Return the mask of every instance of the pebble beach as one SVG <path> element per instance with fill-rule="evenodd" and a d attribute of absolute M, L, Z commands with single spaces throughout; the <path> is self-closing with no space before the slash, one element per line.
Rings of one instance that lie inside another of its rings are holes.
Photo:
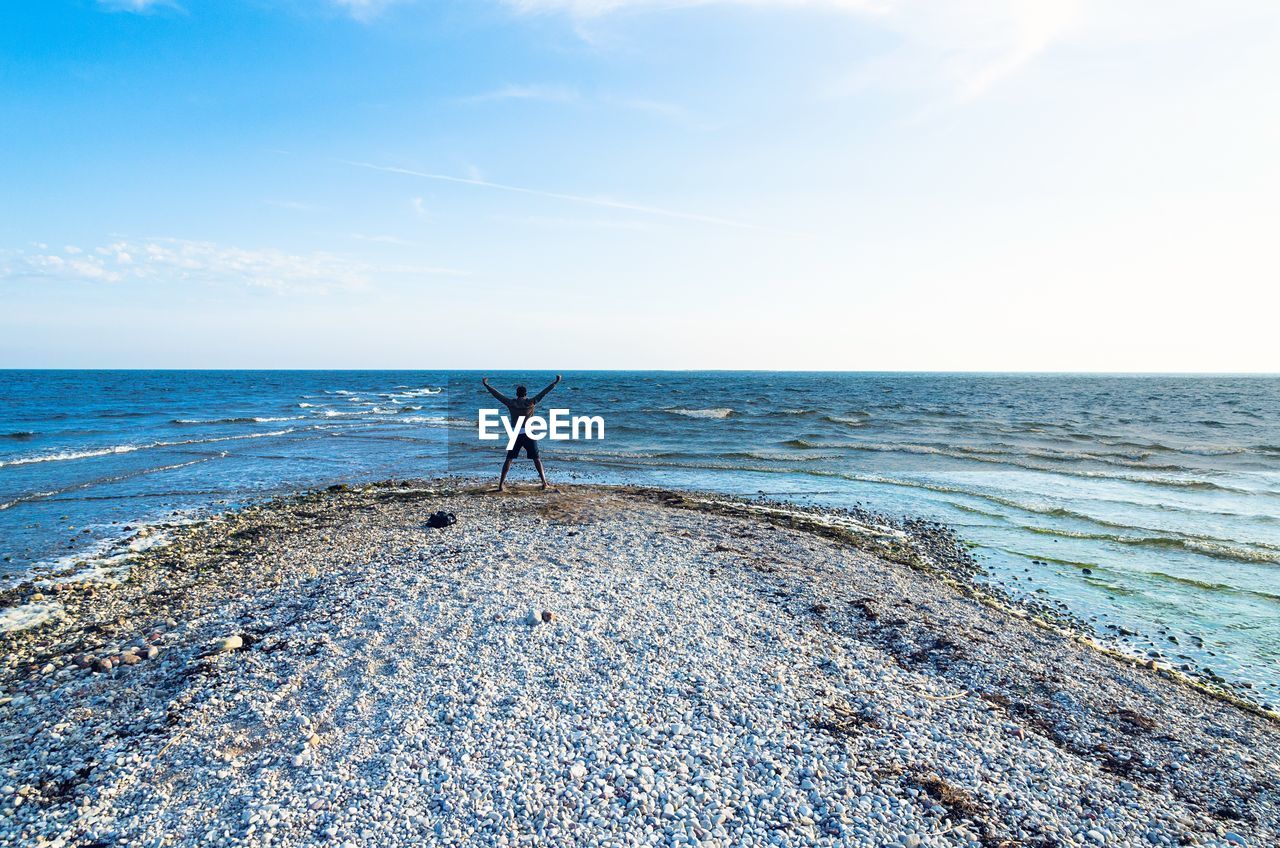
<path fill-rule="evenodd" d="M 851 511 L 821 511 L 639 488 L 580 486 L 503 493 L 465 481 L 435 479 L 305 492 L 167 530 L 165 544 L 139 545 L 119 571 L 76 580 L 49 577 L 10 588 L 4 599 L 48 620 L 0 635 L 0 845 L 26 846 L 807 845 L 842 846 L 1270 846 L 1280 839 L 1280 724 L 1273 714 L 1194 684 L 1163 664 L 1115 655 L 1048 612 L 1009 601 L 974 583 L 965 545 L 943 527 Z M 456 514 L 456 525 L 432 529 L 426 519 L 437 510 Z"/>

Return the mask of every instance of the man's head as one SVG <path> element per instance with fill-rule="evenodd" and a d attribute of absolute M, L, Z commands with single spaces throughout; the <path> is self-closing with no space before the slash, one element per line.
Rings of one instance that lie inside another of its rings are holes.
<path fill-rule="evenodd" d="M 518 385 L 516 388 L 516 394 L 517 398 L 522 398 L 526 397 L 527 393 L 527 388 L 523 385 Z"/>

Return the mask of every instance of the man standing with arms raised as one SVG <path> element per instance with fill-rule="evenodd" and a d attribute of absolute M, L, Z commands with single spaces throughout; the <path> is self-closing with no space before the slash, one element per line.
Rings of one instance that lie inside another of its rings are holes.
<path fill-rule="evenodd" d="M 530 438 L 525 429 L 525 423 L 534 413 L 536 404 L 550 392 L 561 380 L 561 375 L 557 375 L 552 383 L 533 397 L 528 397 L 526 387 L 520 384 L 516 388 L 516 398 L 508 398 L 490 385 L 487 377 L 482 380 L 484 387 L 497 399 L 507 407 L 512 424 L 518 432 L 515 444 L 507 451 L 498 486 L 498 491 L 503 491 L 506 478 L 513 460 L 523 447 L 527 457 L 533 460 L 544 490 L 549 488 L 538 450 L 537 440 Z"/>

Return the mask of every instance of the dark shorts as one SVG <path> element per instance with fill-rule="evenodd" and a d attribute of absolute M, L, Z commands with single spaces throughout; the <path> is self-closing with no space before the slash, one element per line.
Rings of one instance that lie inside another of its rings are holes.
<path fill-rule="evenodd" d="M 522 432 L 517 435 L 515 444 L 506 454 L 507 459 L 511 459 L 516 458 L 523 447 L 528 458 L 535 460 L 539 458 L 538 445 L 537 440 L 532 439 L 526 433 Z"/>

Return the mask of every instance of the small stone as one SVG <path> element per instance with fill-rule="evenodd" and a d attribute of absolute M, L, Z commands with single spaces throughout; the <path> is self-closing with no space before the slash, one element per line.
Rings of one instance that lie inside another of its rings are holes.
<path fill-rule="evenodd" d="M 147 659 L 154 659 L 160 652 L 157 646 L 152 645 L 148 647 L 144 653 L 144 657 Z"/>
<path fill-rule="evenodd" d="M 120 661 L 126 665 L 132 665 L 136 664 L 140 661 L 140 657 L 135 653 L 129 651 L 121 654 Z"/>
<path fill-rule="evenodd" d="M 1232 831 L 1227 831 L 1222 834 L 1224 840 L 1234 845 L 1245 846 L 1247 847 L 1248 844 L 1244 837 Z"/>
<path fill-rule="evenodd" d="M 215 645 L 214 652 L 230 652 L 238 650 L 243 647 L 243 638 L 239 635 L 233 635 L 223 639 Z"/>
<path fill-rule="evenodd" d="M 570 776 L 575 780 L 581 780 L 585 778 L 587 773 L 586 767 L 580 763 L 576 763 L 569 769 Z"/>
<path fill-rule="evenodd" d="M 549 610 L 541 610 L 541 621 L 545 623 L 550 623 L 555 619 L 555 615 Z"/>
<path fill-rule="evenodd" d="M 109 658 L 104 658 L 97 661 L 94 667 L 98 672 L 107 672 L 111 671 L 113 667 L 113 661 Z"/>
<path fill-rule="evenodd" d="M 96 658 L 88 654 L 80 654 L 73 659 L 73 663 L 80 668 L 90 668 L 96 663 Z"/>

